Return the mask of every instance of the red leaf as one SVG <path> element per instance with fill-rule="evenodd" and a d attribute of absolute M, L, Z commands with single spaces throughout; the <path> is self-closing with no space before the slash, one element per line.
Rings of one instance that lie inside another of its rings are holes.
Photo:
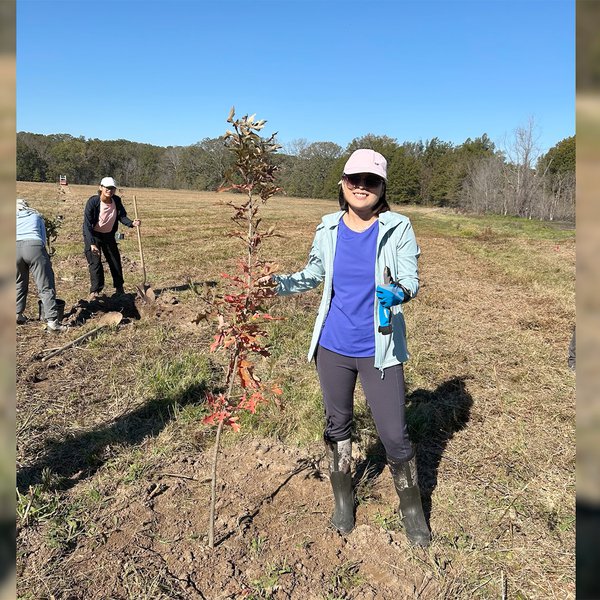
<path fill-rule="evenodd" d="M 202 422 L 205 424 L 214 425 L 215 422 L 219 423 L 229 418 L 230 414 L 228 411 L 217 411 L 205 417 Z"/>
<path fill-rule="evenodd" d="M 222 344 L 223 336 L 222 334 L 216 334 L 214 337 L 215 341 L 211 344 L 210 348 L 209 348 L 211 352 L 215 352 L 221 345 Z"/>
<path fill-rule="evenodd" d="M 246 410 L 253 414 L 256 412 L 256 402 L 251 398 L 244 397 L 238 406 L 238 409 L 242 410 Z"/>
<path fill-rule="evenodd" d="M 230 346 L 236 342 L 235 338 L 230 336 L 231 337 L 227 337 L 223 343 L 223 347 L 226 348 L 230 347 Z"/>
<path fill-rule="evenodd" d="M 242 388 L 256 388 L 258 384 L 259 379 L 253 374 L 251 369 L 247 368 L 239 367 L 238 372 L 241 382 Z"/>

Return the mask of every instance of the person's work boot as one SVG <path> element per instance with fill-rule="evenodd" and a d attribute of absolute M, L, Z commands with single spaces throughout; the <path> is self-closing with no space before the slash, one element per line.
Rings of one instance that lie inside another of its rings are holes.
<path fill-rule="evenodd" d="M 123 285 L 115 288 L 115 295 L 124 295 L 125 293 Z"/>
<path fill-rule="evenodd" d="M 388 457 L 388 464 L 400 502 L 399 507 L 399 513 L 408 539 L 414 545 L 425 547 L 429 546 L 431 539 L 431 534 L 424 515 L 418 483 L 416 456 L 406 462 L 396 461 Z"/>
<path fill-rule="evenodd" d="M 16 316 L 16 323 L 19 324 L 23 324 L 27 322 L 27 317 L 22 313 L 17 313 Z"/>
<path fill-rule="evenodd" d="M 67 327 L 66 326 L 61 324 L 58 320 L 51 320 L 47 322 L 47 328 L 48 330 L 53 332 L 58 333 L 66 331 Z"/>
<path fill-rule="evenodd" d="M 331 522 L 338 531 L 343 534 L 347 534 L 351 532 L 354 527 L 355 522 L 354 517 L 354 500 L 352 487 L 351 464 L 351 439 L 338 442 L 332 442 L 326 441 L 326 447 L 330 462 L 329 468 L 330 474 L 330 481 L 333 489 L 335 505 L 333 514 L 331 518 Z"/>

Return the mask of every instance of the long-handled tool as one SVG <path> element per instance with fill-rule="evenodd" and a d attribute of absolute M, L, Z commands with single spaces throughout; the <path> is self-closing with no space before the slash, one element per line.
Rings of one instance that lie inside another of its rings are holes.
<path fill-rule="evenodd" d="M 140 258 L 143 274 L 143 281 L 141 285 L 136 286 L 137 296 L 145 303 L 150 303 L 155 301 L 155 294 L 153 290 L 146 282 L 146 271 L 142 247 L 140 227 L 136 227 Z M 138 219 L 136 196 L 134 194 L 133 200 L 135 219 Z"/>
<path fill-rule="evenodd" d="M 62 352 L 66 349 L 92 336 L 104 328 L 110 326 L 115 326 L 119 324 L 123 317 L 123 315 L 119 312 L 114 311 L 104 314 L 99 320 L 99 325 L 95 328 L 83 334 L 74 340 L 60 347 L 53 350 L 40 359 L 43 362 L 56 355 Z"/>
<path fill-rule="evenodd" d="M 392 312 L 390 308 L 386 308 L 379 302 L 378 310 L 379 324 L 378 331 L 384 335 L 390 335 L 392 332 Z M 386 266 L 384 269 L 384 283 L 388 285 L 393 283 L 390 269 Z"/>

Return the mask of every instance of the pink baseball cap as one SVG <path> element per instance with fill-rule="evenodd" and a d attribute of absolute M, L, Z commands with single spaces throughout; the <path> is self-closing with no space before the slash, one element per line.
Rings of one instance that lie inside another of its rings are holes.
<path fill-rule="evenodd" d="M 344 167 L 343 173 L 348 175 L 362 173 L 371 173 L 381 177 L 387 182 L 387 162 L 384 156 L 374 150 L 368 149 L 358 149 L 352 153 Z"/>

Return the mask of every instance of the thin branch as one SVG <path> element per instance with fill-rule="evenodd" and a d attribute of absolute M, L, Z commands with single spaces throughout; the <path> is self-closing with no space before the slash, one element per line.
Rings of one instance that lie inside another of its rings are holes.
<path fill-rule="evenodd" d="M 160 473 L 159 476 L 165 477 L 169 477 L 180 478 L 195 481 L 199 481 L 199 480 L 193 477 L 184 475 L 182 474 L 164 473 Z M 211 480 L 209 479 L 205 479 L 207 480 L 203 480 L 203 482 L 207 482 Z"/>
<path fill-rule="evenodd" d="M 211 498 L 209 519 L 208 542 L 209 548 L 214 548 L 214 526 L 215 516 L 216 492 L 217 462 L 220 438 L 221 433 L 223 428 L 224 420 L 221 420 L 217 428 L 215 444 L 214 449 L 212 469 Z"/>

